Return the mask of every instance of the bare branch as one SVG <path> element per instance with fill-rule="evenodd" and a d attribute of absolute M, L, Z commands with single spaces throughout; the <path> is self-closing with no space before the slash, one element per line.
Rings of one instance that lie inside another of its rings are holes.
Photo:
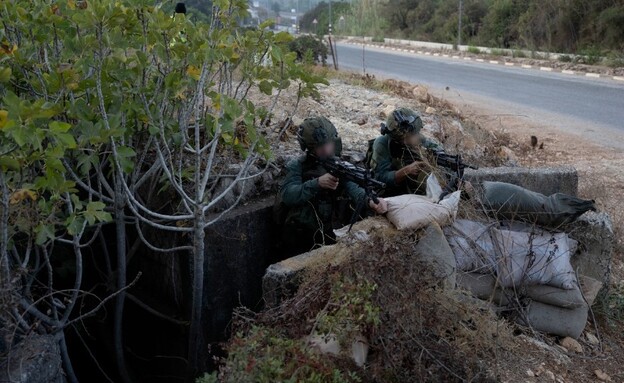
<path fill-rule="evenodd" d="M 114 298 L 118 295 L 124 292 L 128 289 L 134 286 L 143 273 L 139 272 L 135 278 L 131 283 L 127 285 L 123 288 L 110 295 L 105 298 L 93 309 L 84 314 L 82 314 L 78 317 L 73 319 L 62 326 L 64 328 L 74 324 L 77 322 L 94 315 L 100 309 L 110 300 Z"/>
<path fill-rule="evenodd" d="M 136 225 L 137 232 L 142 242 L 150 249 L 157 252 L 166 253 L 172 252 L 192 250 L 194 248 L 191 246 L 180 246 L 166 249 L 155 246 L 150 241 L 146 239 L 138 221 L 136 221 Z"/>
<path fill-rule="evenodd" d="M 130 293 L 126 293 L 128 299 L 136 304 L 140 307 L 159 318 L 178 325 L 188 326 L 190 322 L 176 319 L 167 315 L 163 314 L 144 303 L 136 297 Z"/>
<path fill-rule="evenodd" d="M 169 226 L 160 224 L 152 221 L 142 216 L 131 202 L 128 206 L 132 212 L 140 221 L 145 223 L 153 227 L 169 231 L 187 232 L 191 232 L 192 228 L 179 227 L 175 226 Z M 183 220 L 179 216 L 177 220 Z M 184 219 L 189 219 L 188 217 Z"/>
<path fill-rule="evenodd" d="M 101 374 L 111 383 L 115 383 L 106 373 L 103 369 L 99 364 L 98 360 L 93 354 L 87 344 L 84 340 L 80 332 L 76 327 L 72 325 L 72 327 L 74 330 L 77 336 L 83 345 L 89 355 Z"/>

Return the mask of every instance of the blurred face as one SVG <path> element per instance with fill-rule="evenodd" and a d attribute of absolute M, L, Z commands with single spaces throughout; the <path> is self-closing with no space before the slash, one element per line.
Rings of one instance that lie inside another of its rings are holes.
<path fill-rule="evenodd" d="M 424 137 L 419 133 L 415 133 L 413 134 L 409 134 L 404 137 L 404 144 L 407 146 L 415 146 L 413 147 L 419 146 L 422 144 Z"/>
<path fill-rule="evenodd" d="M 320 146 L 316 147 L 314 150 L 314 154 L 318 157 L 324 159 L 322 158 L 327 158 L 335 156 L 335 143 L 332 141 Z"/>

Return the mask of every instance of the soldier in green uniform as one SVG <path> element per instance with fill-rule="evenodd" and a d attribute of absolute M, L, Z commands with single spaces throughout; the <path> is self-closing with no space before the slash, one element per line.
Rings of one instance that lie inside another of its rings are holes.
<path fill-rule="evenodd" d="M 280 188 L 277 205 L 284 211 L 282 234 L 283 255 L 289 256 L 305 252 L 317 247 L 336 242 L 333 230 L 349 223 L 344 221 L 340 215 L 341 200 L 350 199 L 351 207 L 356 209 L 367 205 L 374 213 L 382 214 L 387 211 L 387 202 L 380 198 L 378 205 L 368 198 L 364 190 L 352 182 L 343 182 L 329 173 L 313 158 L 308 154 L 313 154 L 320 158 L 339 156 L 342 144 L 335 127 L 329 120 L 323 117 L 307 118 L 300 126 L 297 133 L 299 144 L 306 154 L 287 164 L 287 174 Z"/>
<path fill-rule="evenodd" d="M 423 127 L 421 117 L 413 111 L 407 108 L 399 108 L 395 112 L 400 112 L 408 123 L 399 124 L 396 120 L 394 112 L 389 115 L 385 126 L 382 130 L 382 135 L 374 140 L 369 151 L 371 152 L 369 164 L 376 179 L 386 184 L 385 197 L 406 194 L 426 194 L 426 179 L 433 169 L 429 162 L 421 160 L 427 158 L 427 149 L 441 150 L 441 146 L 423 136 L 420 132 Z"/>

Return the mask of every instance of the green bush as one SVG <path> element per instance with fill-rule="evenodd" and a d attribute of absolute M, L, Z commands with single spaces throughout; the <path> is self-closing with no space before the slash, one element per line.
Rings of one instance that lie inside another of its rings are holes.
<path fill-rule="evenodd" d="M 503 49 L 492 48 L 490 52 L 492 54 L 490 55 L 499 56 L 506 56 L 508 55 L 508 51 Z"/>
<path fill-rule="evenodd" d="M 524 51 L 520 49 L 517 49 L 512 51 L 512 56 L 515 58 L 526 58 L 526 55 Z"/>
<path fill-rule="evenodd" d="M 289 43 L 289 49 L 297 54 L 297 61 L 304 62 L 310 64 L 316 64 L 321 63 L 325 66 L 328 52 L 327 46 L 319 39 L 310 35 L 305 35 L 297 38 Z"/>
<path fill-rule="evenodd" d="M 329 357 L 313 350 L 303 339 L 292 339 L 273 328 L 264 326 L 253 326 L 248 332 L 237 334 L 230 343 L 227 361 L 218 372 L 207 374 L 195 381 L 201 383 L 274 382 L 329 383 L 354 383 L 361 382 L 361 378 L 353 371 L 343 371 L 337 363 L 335 358 Z"/>
<path fill-rule="evenodd" d="M 384 43 L 385 42 L 385 38 L 381 36 L 375 36 L 372 38 L 372 42 Z"/>
<path fill-rule="evenodd" d="M 589 65 L 595 65 L 601 63 L 603 59 L 603 53 L 601 49 L 595 46 L 591 46 L 581 50 L 579 53 L 582 57 L 581 58 L 582 63 Z"/>
<path fill-rule="evenodd" d="M 559 61 L 564 62 L 572 62 L 572 57 L 568 55 L 560 55 L 558 59 Z"/>
<path fill-rule="evenodd" d="M 605 59 L 605 64 L 610 67 L 615 68 L 624 67 L 624 53 L 620 52 L 610 52 Z"/>
<path fill-rule="evenodd" d="M 481 53 L 480 49 L 474 46 L 469 46 L 467 51 L 470 53 L 475 54 L 479 54 Z"/>

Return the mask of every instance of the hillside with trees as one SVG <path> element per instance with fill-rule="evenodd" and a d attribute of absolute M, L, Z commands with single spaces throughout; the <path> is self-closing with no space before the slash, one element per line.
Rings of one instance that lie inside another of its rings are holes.
<path fill-rule="evenodd" d="M 464 0 L 462 15 L 462 43 L 503 48 L 520 48 L 558 52 L 581 53 L 593 52 L 621 54 L 624 47 L 624 0 L 555 0 L 547 2 L 536 0 Z M 459 0 L 361 0 L 353 3 L 346 19 L 346 28 L 350 34 L 371 36 L 379 38 L 386 37 L 431 41 L 456 44 L 459 13 Z M 325 9 L 327 4 L 322 3 L 303 17 L 301 25 L 303 30 L 313 31 L 307 19 L 318 18 L 318 32 L 323 33 L 326 23 Z M 334 26 L 342 14 L 336 10 L 332 15 Z M 349 7 L 347 3 L 332 3 L 332 8 Z"/>

